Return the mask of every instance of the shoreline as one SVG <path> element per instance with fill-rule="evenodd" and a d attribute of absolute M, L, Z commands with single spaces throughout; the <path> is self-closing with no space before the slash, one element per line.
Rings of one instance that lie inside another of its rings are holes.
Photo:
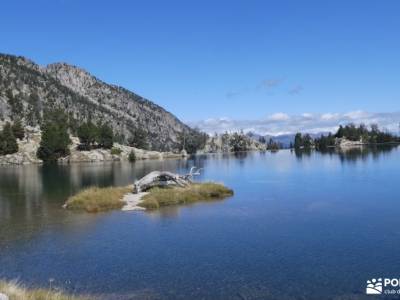
<path fill-rule="evenodd" d="M 60 159 L 53 164 L 61 165 L 78 164 L 115 163 L 129 162 L 127 151 L 119 155 L 111 154 L 111 150 L 97 149 L 86 151 L 81 151 L 74 149 L 71 150 L 71 155 Z M 243 153 L 277 152 L 287 150 L 294 150 L 294 148 L 284 148 L 276 151 L 266 150 L 256 150 L 240 151 L 236 152 L 232 151 L 226 152 L 221 151 L 213 152 L 199 152 L 195 154 L 183 155 L 181 153 L 165 152 L 161 152 L 136 148 L 119 144 L 115 144 L 115 148 L 124 148 L 135 152 L 136 157 L 136 161 L 158 160 L 177 159 L 184 159 L 191 156 L 212 155 L 222 155 L 226 154 L 231 155 Z M 36 158 L 32 158 L 32 153 L 28 153 L 20 151 L 16 153 L 0 156 L 0 167 L 5 166 L 13 166 L 44 165 L 47 164 Z M 400 142 L 374 143 L 364 143 L 356 141 L 341 145 L 329 146 L 326 149 L 347 149 L 364 147 L 385 146 L 399 146 Z"/>

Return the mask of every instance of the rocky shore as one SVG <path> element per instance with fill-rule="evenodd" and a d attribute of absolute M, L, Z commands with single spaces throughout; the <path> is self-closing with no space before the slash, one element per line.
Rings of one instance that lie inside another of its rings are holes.
<path fill-rule="evenodd" d="M 79 143 L 79 139 L 76 137 L 71 137 L 72 143 L 70 146 L 70 155 L 59 160 L 59 163 L 99 162 L 128 161 L 129 154 L 133 151 L 135 154 L 136 160 L 155 159 L 180 158 L 182 157 L 182 153 L 164 152 L 153 151 L 140 149 L 116 143 L 114 143 L 114 148 L 118 148 L 120 150 L 120 154 L 116 155 L 111 153 L 111 150 L 105 149 L 95 149 L 88 151 L 81 151 L 77 150 Z M 41 137 L 41 133 L 38 128 L 30 127 L 25 128 L 26 136 L 22 141 L 18 140 L 19 151 L 17 153 L 0 156 L 0 165 L 17 165 L 40 164 L 43 162 L 35 156 L 40 143 Z"/>
<path fill-rule="evenodd" d="M 345 138 L 336 138 L 335 142 L 335 146 L 342 149 L 358 147 L 363 146 L 368 144 L 366 142 L 365 144 L 362 140 L 358 141 L 352 141 Z"/>

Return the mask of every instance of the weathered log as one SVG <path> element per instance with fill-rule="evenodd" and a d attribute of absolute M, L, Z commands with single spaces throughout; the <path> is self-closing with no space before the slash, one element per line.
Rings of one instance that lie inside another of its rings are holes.
<path fill-rule="evenodd" d="M 166 171 L 153 171 L 134 183 L 134 193 L 138 193 L 143 192 L 151 188 L 156 187 L 161 187 L 174 186 L 185 187 L 192 183 L 192 179 L 194 175 L 200 175 L 199 169 L 195 172 L 196 168 L 192 167 L 189 174 L 183 175 L 178 174 Z"/>

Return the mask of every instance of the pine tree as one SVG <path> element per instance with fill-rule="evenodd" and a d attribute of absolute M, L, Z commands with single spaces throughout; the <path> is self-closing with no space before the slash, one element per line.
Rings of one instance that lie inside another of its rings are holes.
<path fill-rule="evenodd" d="M 20 119 L 18 119 L 13 123 L 12 128 L 13 133 L 16 138 L 22 140 L 24 138 L 25 134 L 25 132 L 22 123 Z"/>
<path fill-rule="evenodd" d="M 89 121 L 85 123 L 78 127 L 77 132 L 80 142 L 79 148 L 82 150 L 90 150 L 96 141 L 98 134 L 98 128 L 90 121 Z"/>
<path fill-rule="evenodd" d="M 136 128 L 132 136 L 129 140 L 128 142 L 131 147 L 139 148 L 140 149 L 148 149 L 149 145 L 148 144 L 146 131 L 140 128 Z"/>
<path fill-rule="evenodd" d="M 113 145 L 114 137 L 112 128 L 106 124 L 101 124 L 98 128 L 99 130 L 98 137 L 98 144 L 101 148 L 110 149 L 114 146 Z"/>
<path fill-rule="evenodd" d="M 41 159 L 45 161 L 56 161 L 58 158 L 63 157 L 69 154 L 69 147 L 68 147 L 71 142 L 68 132 L 68 119 L 65 113 L 61 109 L 57 109 L 52 111 L 47 111 L 45 114 L 45 118 L 42 127 L 42 136 L 40 146 L 37 152 L 37 156 Z"/>
<path fill-rule="evenodd" d="M 301 133 L 296 133 L 294 141 L 294 147 L 295 149 L 299 149 L 304 146 L 303 141 L 303 139 Z"/>
<path fill-rule="evenodd" d="M 12 154 L 18 152 L 18 145 L 15 137 L 13 133 L 11 125 L 7 122 L 4 126 L 1 134 L 0 145 L 0 154 L 3 155 Z"/>

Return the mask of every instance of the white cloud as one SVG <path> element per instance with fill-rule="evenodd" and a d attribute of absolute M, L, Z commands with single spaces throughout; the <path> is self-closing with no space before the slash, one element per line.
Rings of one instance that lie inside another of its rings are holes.
<path fill-rule="evenodd" d="M 324 113 L 326 114 L 322 114 L 320 118 L 322 119 L 320 120 L 326 120 L 324 121 L 331 120 L 336 120 L 334 119 L 338 120 L 340 118 L 340 114 L 336 113 L 332 114 L 333 113 Z"/>
<path fill-rule="evenodd" d="M 230 132 L 242 130 L 246 132 L 251 131 L 260 134 L 276 135 L 300 132 L 317 133 L 321 132 L 336 131 L 339 125 L 344 125 L 350 123 L 358 124 L 362 123 L 369 125 L 376 123 L 382 128 L 394 132 L 399 132 L 400 112 L 386 113 L 370 113 L 362 111 L 355 111 L 344 113 L 330 113 L 314 114 L 306 113 L 299 115 L 289 115 L 281 112 L 273 114 L 264 119 L 254 120 L 237 120 L 226 118 L 216 118 L 195 122 L 191 122 L 190 125 L 198 127 L 204 131 L 211 134 L 216 132 L 219 133 L 227 131 Z"/>
<path fill-rule="evenodd" d="M 290 119 L 289 115 L 288 115 L 284 113 L 276 113 L 272 115 L 267 118 L 268 120 L 275 121 L 286 121 Z"/>
<path fill-rule="evenodd" d="M 359 110 L 357 111 L 355 111 L 349 112 L 343 115 L 346 117 L 353 120 L 358 120 L 364 118 L 368 118 L 369 114 L 366 112 Z"/>
<path fill-rule="evenodd" d="M 313 117 L 313 115 L 309 113 L 303 113 L 302 116 L 303 117 L 306 119 L 312 119 Z"/>

